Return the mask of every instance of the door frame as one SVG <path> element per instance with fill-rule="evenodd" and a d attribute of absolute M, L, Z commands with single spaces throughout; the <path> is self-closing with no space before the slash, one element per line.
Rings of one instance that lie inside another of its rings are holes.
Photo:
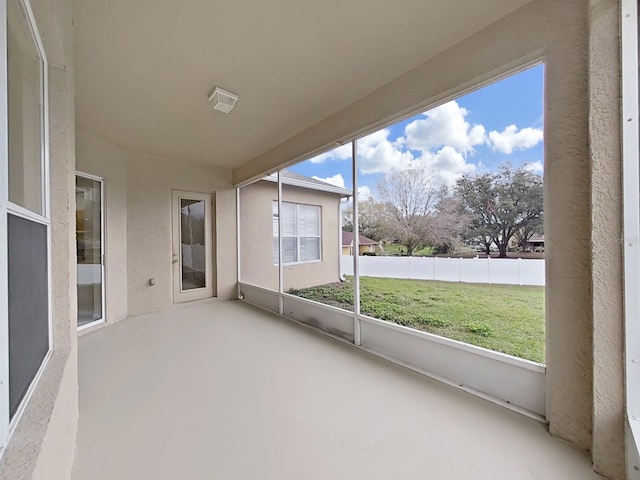
<path fill-rule="evenodd" d="M 106 264 L 106 255 L 105 210 L 106 203 L 105 200 L 105 179 L 101 177 L 76 170 L 75 175 L 91 180 L 99 182 L 101 186 L 100 197 L 100 217 L 101 239 L 101 293 L 102 297 L 101 308 L 101 318 L 92 322 L 77 327 L 78 332 L 102 323 L 106 322 Z M 76 249 L 77 247 L 77 239 L 76 241 Z"/>
<path fill-rule="evenodd" d="M 212 213 L 212 197 L 211 193 L 205 193 L 177 190 L 172 190 L 172 255 L 171 259 L 172 265 L 172 281 L 173 303 L 179 303 L 209 298 L 214 296 L 213 280 Z M 187 290 L 182 290 L 182 259 L 180 203 L 181 199 L 205 201 L 205 224 L 204 228 L 205 238 L 205 287 Z"/>

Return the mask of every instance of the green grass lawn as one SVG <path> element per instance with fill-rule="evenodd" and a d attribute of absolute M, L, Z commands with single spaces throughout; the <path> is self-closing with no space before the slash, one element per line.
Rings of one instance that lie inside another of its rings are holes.
<path fill-rule="evenodd" d="M 478 284 L 361 277 L 361 312 L 366 315 L 512 355 L 541 363 L 545 362 L 544 287 Z M 348 310 L 353 310 L 353 283 L 349 282 L 330 284 L 288 292 L 295 295 Z"/>

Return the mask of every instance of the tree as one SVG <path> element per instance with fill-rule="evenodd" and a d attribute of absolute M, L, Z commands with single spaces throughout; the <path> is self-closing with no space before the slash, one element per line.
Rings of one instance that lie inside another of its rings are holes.
<path fill-rule="evenodd" d="M 515 232 L 514 237 L 519 245 L 523 250 L 529 248 L 529 241 L 533 235 L 539 235 L 543 234 L 543 219 L 541 214 L 541 217 L 531 222 Z"/>
<path fill-rule="evenodd" d="M 460 203 L 458 198 L 450 194 L 448 189 L 441 190 L 441 198 L 436 206 L 435 214 L 433 215 L 430 228 L 431 232 L 432 241 L 431 245 L 435 253 L 445 254 L 452 253 L 459 247 L 461 234 L 466 228 L 469 222 L 469 217 L 465 214 L 460 214 Z"/>
<path fill-rule="evenodd" d="M 508 163 L 500 167 L 499 173 L 487 173 L 479 175 L 466 175 L 458 180 L 456 188 L 458 198 L 460 202 L 460 212 L 469 216 L 470 223 L 465 233 L 465 239 L 477 241 L 482 238 L 487 249 L 493 242 L 499 248 L 500 258 L 506 258 L 508 242 L 516 232 L 541 220 L 543 213 L 543 190 L 542 177 L 523 167 L 514 170 Z"/>
<path fill-rule="evenodd" d="M 358 201 L 358 217 L 359 234 L 379 242 L 385 240 L 383 235 L 384 231 L 383 226 L 382 206 L 375 199 L 371 198 L 364 201 Z M 342 227 L 344 231 L 353 232 L 353 208 L 351 204 L 343 210 L 343 223 Z"/>
<path fill-rule="evenodd" d="M 452 241 L 452 237 L 457 237 L 460 230 L 461 217 L 458 208 L 452 208 L 454 200 L 450 199 L 448 190 L 438 184 L 438 179 L 427 169 L 422 166 L 401 170 L 393 169 L 377 186 L 380 204 L 381 228 L 380 235 L 385 238 L 393 238 L 406 247 L 408 256 L 412 255 L 414 251 L 428 245 L 445 244 Z"/>

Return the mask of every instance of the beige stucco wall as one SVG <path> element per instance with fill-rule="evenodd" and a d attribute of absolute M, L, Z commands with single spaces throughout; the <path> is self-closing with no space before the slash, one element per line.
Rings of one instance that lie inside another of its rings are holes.
<path fill-rule="evenodd" d="M 40 479 L 55 480 L 70 478 L 74 455 L 78 413 L 78 394 L 75 273 L 74 188 L 75 153 L 74 126 L 74 94 L 72 48 L 73 37 L 71 7 L 67 0 L 32 0 L 31 3 L 49 60 L 50 124 L 51 196 L 52 285 L 53 353 L 27 407 L 8 444 L 0 462 L 0 480 Z"/>
<path fill-rule="evenodd" d="M 237 242 L 236 189 L 223 188 L 215 191 L 215 219 L 214 228 L 215 256 L 216 260 L 215 273 L 216 282 L 215 287 L 215 294 L 218 299 L 232 299 L 237 298 L 238 263 L 237 252 Z"/>
<path fill-rule="evenodd" d="M 547 371 L 546 380 L 547 416 L 551 433 L 592 451 L 596 469 L 607 476 L 622 478 L 623 449 L 620 420 L 623 414 L 621 391 L 622 379 L 620 238 L 620 179 L 618 103 L 617 1 L 536 0 L 465 40 L 257 158 L 234 170 L 234 182 L 242 182 L 334 146 L 336 141 L 342 142 L 454 97 L 535 60 L 545 61 L 545 228 L 547 340 Z M 566 242 L 567 238 L 592 239 L 584 242 Z"/>
<path fill-rule="evenodd" d="M 359 248 L 359 253 L 361 256 L 364 252 L 365 253 L 375 252 L 375 246 L 373 245 L 360 245 Z"/>
<path fill-rule="evenodd" d="M 117 321 L 128 316 L 165 310 L 173 306 L 172 227 L 172 190 L 181 190 L 212 194 L 214 241 L 214 294 L 220 299 L 235 298 L 237 281 L 235 189 L 230 187 L 230 172 L 199 163 L 179 161 L 167 158 L 132 152 L 85 132 L 77 131 L 77 170 L 104 178 L 106 190 L 107 278 L 107 322 Z M 155 278 L 155 285 L 149 285 L 149 278 Z"/>
<path fill-rule="evenodd" d="M 272 212 L 272 202 L 278 200 L 277 184 L 270 182 L 260 181 L 241 189 L 240 197 L 241 281 L 277 291 L 279 287 L 278 266 L 273 264 L 272 238 L 273 233 Z M 303 288 L 339 281 L 339 257 L 341 252 L 339 214 L 339 196 L 325 192 L 283 185 L 283 201 L 320 206 L 322 218 L 322 247 L 321 261 L 284 266 L 283 276 L 285 292 L 292 288 Z"/>
<path fill-rule="evenodd" d="M 199 163 L 179 162 L 166 158 L 129 152 L 127 164 L 127 245 L 128 269 L 128 315 L 135 315 L 168 309 L 173 304 L 171 223 L 172 190 L 182 190 L 203 193 L 214 193 L 215 200 L 214 237 L 216 251 L 218 245 L 225 246 L 224 260 L 218 264 L 214 287 L 221 299 L 233 298 L 235 294 L 234 287 L 237 279 L 236 248 L 229 249 L 229 245 L 235 246 L 236 232 L 235 190 L 230 188 L 230 171 L 216 168 Z M 149 278 L 156 278 L 156 285 L 150 286 L 148 282 Z M 218 260 L 215 254 L 214 263 Z"/>

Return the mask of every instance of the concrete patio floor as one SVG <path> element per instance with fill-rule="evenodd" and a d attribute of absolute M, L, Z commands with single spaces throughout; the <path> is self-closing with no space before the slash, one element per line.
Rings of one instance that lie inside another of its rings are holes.
<path fill-rule="evenodd" d="M 541 423 L 404 368 L 302 326 L 237 301 L 193 304 L 166 312 L 132 318 L 80 337 L 80 418 L 75 480 L 305 479 L 555 479 L 596 479 L 586 453 L 550 436 Z"/>

